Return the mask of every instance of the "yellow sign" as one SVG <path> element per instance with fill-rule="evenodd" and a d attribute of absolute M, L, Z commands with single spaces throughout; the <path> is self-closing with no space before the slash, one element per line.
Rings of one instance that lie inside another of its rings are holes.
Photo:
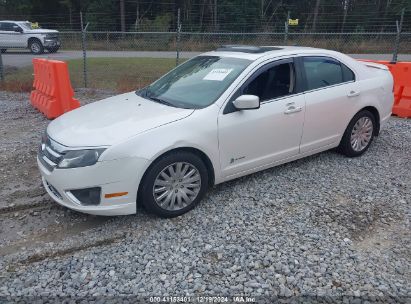
<path fill-rule="evenodd" d="M 298 25 L 299 19 L 289 19 L 288 22 L 289 25 L 294 26 Z"/>
<path fill-rule="evenodd" d="M 38 22 L 34 22 L 36 23 L 31 23 L 32 30 L 33 29 L 38 29 L 39 27 L 39 26 Z"/>

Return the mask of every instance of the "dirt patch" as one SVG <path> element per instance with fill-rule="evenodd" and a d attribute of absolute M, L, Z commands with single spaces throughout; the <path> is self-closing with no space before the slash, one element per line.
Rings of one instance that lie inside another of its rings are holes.
<path fill-rule="evenodd" d="M 0 232 L 4 239 L 8 239 L 10 242 L 0 248 L 0 255 L 12 254 L 20 251 L 21 249 L 26 250 L 30 250 L 37 247 L 42 244 L 47 243 L 56 243 L 70 237 L 78 235 L 85 231 L 96 228 L 101 226 L 110 219 L 106 217 L 88 216 L 82 216 L 69 222 L 65 221 L 64 210 L 59 210 L 59 207 L 54 208 L 51 204 L 50 207 L 36 208 L 32 208 L 29 213 L 17 212 L 7 218 L 3 218 Z M 39 218 L 43 219 L 42 230 L 37 223 Z M 53 218 L 53 213 L 61 216 L 54 217 L 54 220 L 49 221 L 45 218 Z"/>
<path fill-rule="evenodd" d="M 56 204 L 47 194 L 42 185 L 36 159 L 37 151 L 41 136 L 50 121 L 32 107 L 29 102 L 29 95 L 21 93 L 16 94 L 1 92 L 0 97 L 0 180 L 0 192 L 0 256 L 11 255 L 24 251 L 30 252 L 42 247 L 46 244 L 55 244 L 74 237 L 84 232 L 98 228 L 105 224 L 109 218 L 91 216 L 71 211 Z M 84 104 L 111 96 L 112 92 L 104 92 L 97 90 L 78 90 L 75 95 Z M 73 246 L 77 247 L 82 244 L 73 242 Z"/>

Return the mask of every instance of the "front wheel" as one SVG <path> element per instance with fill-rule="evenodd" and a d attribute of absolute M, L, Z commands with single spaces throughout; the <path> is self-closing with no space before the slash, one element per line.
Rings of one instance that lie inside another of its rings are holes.
<path fill-rule="evenodd" d="M 362 155 L 369 147 L 374 137 L 375 133 L 375 128 L 376 124 L 374 115 L 370 111 L 364 110 L 356 114 L 350 122 L 344 134 L 340 144 L 338 148 L 340 152 L 349 157 L 354 157 Z"/>
<path fill-rule="evenodd" d="M 32 39 L 29 43 L 29 48 L 31 52 L 31 53 L 36 54 L 42 54 L 44 52 L 44 48 L 41 42 L 37 39 Z"/>
<path fill-rule="evenodd" d="M 183 151 L 169 154 L 157 160 L 148 170 L 143 180 L 139 196 L 147 210 L 159 216 L 168 218 L 178 216 L 183 214 L 194 208 L 206 193 L 208 186 L 208 174 L 207 169 L 200 157 L 192 153 Z"/>

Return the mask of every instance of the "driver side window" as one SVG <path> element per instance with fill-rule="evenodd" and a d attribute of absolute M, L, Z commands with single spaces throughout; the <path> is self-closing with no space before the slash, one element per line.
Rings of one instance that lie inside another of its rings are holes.
<path fill-rule="evenodd" d="M 284 63 L 282 64 L 276 65 L 262 72 L 244 88 L 242 94 L 255 95 L 259 97 L 261 102 L 281 97 L 288 95 L 293 94 L 295 89 L 295 76 L 294 67 L 292 63 Z"/>

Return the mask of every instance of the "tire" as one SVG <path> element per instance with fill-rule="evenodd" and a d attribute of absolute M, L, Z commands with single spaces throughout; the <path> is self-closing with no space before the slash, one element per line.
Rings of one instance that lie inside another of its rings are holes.
<path fill-rule="evenodd" d="M 182 215 L 195 207 L 204 196 L 207 190 L 209 182 L 207 168 L 199 156 L 189 152 L 173 152 L 162 157 L 157 160 L 150 166 L 142 180 L 142 185 L 138 196 L 147 210 L 161 217 L 170 218 Z M 178 172 L 184 176 L 189 176 L 180 180 Z M 174 177 L 171 172 L 175 173 Z M 191 171 L 192 175 L 188 175 Z"/>
<path fill-rule="evenodd" d="M 44 52 L 44 48 L 40 40 L 36 39 L 31 39 L 29 42 L 29 48 L 31 52 L 31 53 L 36 54 L 42 54 Z"/>
<path fill-rule="evenodd" d="M 343 137 L 338 148 L 341 153 L 349 157 L 356 157 L 362 155 L 366 151 L 367 151 L 372 142 L 375 135 L 376 129 L 376 121 L 374 116 L 370 111 L 364 110 L 359 112 L 353 117 L 344 133 Z"/>
<path fill-rule="evenodd" d="M 7 50 L 8 49 L 1 49 L 1 53 L 5 53 Z"/>
<path fill-rule="evenodd" d="M 52 47 L 54 48 L 50 48 L 46 49 L 50 52 L 48 53 L 55 53 L 60 49 L 57 47 Z"/>

